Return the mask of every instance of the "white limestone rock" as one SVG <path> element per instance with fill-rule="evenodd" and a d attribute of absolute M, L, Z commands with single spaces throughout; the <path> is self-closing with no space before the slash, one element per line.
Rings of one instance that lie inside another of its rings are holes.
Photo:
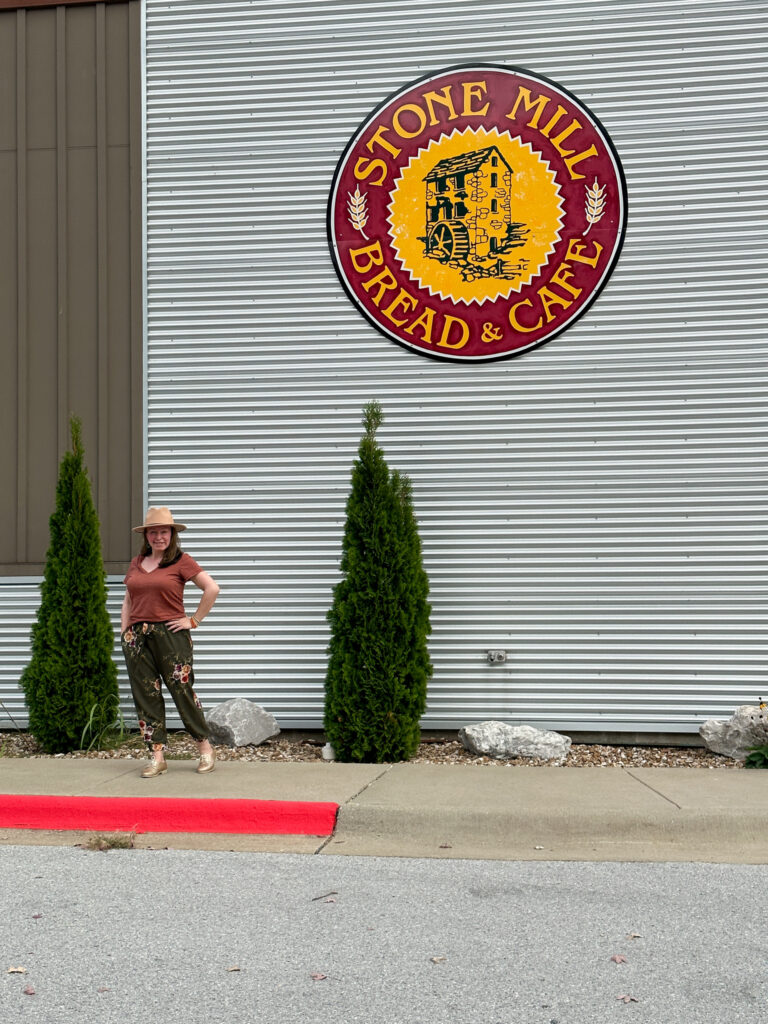
<path fill-rule="evenodd" d="M 459 729 L 458 735 L 465 748 L 475 753 L 499 759 L 505 758 L 522 757 L 562 761 L 566 758 L 572 742 L 570 738 L 557 732 L 537 729 L 526 725 L 513 726 L 499 721 L 487 721 Z"/>
<path fill-rule="evenodd" d="M 222 703 L 214 708 L 207 717 L 211 742 L 236 747 L 261 744 L 266 740 L 280 733 L 280 729 L 275 718 L 261 706 L 243 698 L 236 698 Z"/>
<path fill-rule="evenodd" d="M 747 705 L 738 707 L 730 720 L 707 720 L 699 727 L 699 733 L 708 749 L 736 760 L 745 760 L 748 755 L 750 747 L 768 744 L 768 709 Z"/>

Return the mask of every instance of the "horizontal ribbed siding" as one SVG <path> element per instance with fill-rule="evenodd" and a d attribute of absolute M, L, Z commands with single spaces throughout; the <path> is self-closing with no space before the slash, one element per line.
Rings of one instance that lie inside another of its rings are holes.
<path fill-rule="evenodd" d="M 28 663 L 31 655 L 29 639 L 36 615 L 40 597 L 40 580 L 28 577 L 4 580 L 0 589 L 0 648 L 4 655 L 0 663 L 0 729 L 7 730 L 26 727 L 27 723 L 27 712 L 22 691 L 18 685 L 19 677 Z M 128 682 L 118 641 L 118 629 L 124 589 L 120 577 L 107 577 L 107 605 L 110 616 L 115 623 L 115 644 L 113 656 L 118 668 L 118 681 L 122 709 L 127 718 L 135 721 Z"/>
<path fill-rule="evenodd" d="M 147 25 L 149 480 L 151 500 L 168 500 L 194 523 L 188 544 L 224 585 L 201 648 L 216 653 L 206 678 L 212 698 L 237 693 L 263 701 L 286 724 L 319 725 L 327 636 L 324 616 L 337 575 L 344 507 L 364 402 L 377 397 L 387 417 L 379 436 L 390 464 L 411 474 L 432 593 L 434 673 L 424 725 L 442 727 L 486 716 L 574 729 L 686 731 L 757 696 L 765 653 L 765 357 L 763 300 L 758 287 L 765 266 L 764 10 L 754 3 L 548 3 L 149 3 Z M 613 138 L 626 170 L 631 214 L 625 249 L 610 285 L 584 320 L 548 346 L 515 361 L 469 368 L 433 364 L 397 348 L 368 328 L 339 289 L 326 251 L 325 206 L 336 159 L 364 116 L 391 92 L 420 74 L 479 57 L 486 62 L 519 65 L 554 78 L 592 107 Z M 488 667 L 486 649 L 508 649 L 506 665 Z"/>

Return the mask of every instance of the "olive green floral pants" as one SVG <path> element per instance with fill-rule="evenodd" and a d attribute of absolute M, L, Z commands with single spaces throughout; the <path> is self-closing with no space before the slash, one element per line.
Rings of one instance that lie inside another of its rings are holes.
<path fill-rule="evenodd" d="M 209 731 L 200 702 L 193 690 L 192 642 L 189 630 L 173 632 L 163 622 L 140 622 L 130 626 L 122 635 L 122 647 L 142 736 L 148 747 L 167 743 L 164 700 L 161 687 L 165 684 L 173 699 L 187 732 L 197 741 L 208 739 Z"/>

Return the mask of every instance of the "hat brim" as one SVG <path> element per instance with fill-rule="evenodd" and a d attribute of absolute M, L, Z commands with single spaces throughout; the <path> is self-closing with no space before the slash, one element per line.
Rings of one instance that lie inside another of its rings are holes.
<path fill-rule="evenodd" d="M 143 525 L 132 528 L 132 532 L 143 533 L 147 530 L 154 527 L 161 527 L 166 526 L 179 532 L 181 532 L 187 529 L 186 524 L 176 523 L 171 524 L 163 523 L 152 523 L 154 524 Z"/>

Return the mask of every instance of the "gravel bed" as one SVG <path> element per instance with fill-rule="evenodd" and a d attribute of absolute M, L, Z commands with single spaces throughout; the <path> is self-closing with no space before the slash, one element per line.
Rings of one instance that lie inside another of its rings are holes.
<path fill-rule="evenodd" d="M 562 767 L 624 766 L 629 767 L 683 767 L 721 769 L 742 769 L 743 763 L 699 747 L 672 747 L 587 744 L 573 744 Z M 215 746 L 219 760 L 267 761 L 321 761 L 322 739 L 278 736 L 259 745 L 234 748 Z M 456 739 L 431 739 L 423 741 L 410 763 L 435 764 L 463 764 L 494 767 L 503 766 L 534 766 L 553 765 L 551 761 L 527 758 L 498 759 L 472 754 Z M 31 734 L 23 732 L 0 733 L 0 757 L 126 758 L 143 759 L 147 756 L 145 745 L 136 737 L 131 737 L 115 750 L 79 751 L 64 755 L 45 755 Z M 171 759 L 188 759 L 198 757 L 196 744 L 185 732 L 171 733 L 166 758 Z"/>

